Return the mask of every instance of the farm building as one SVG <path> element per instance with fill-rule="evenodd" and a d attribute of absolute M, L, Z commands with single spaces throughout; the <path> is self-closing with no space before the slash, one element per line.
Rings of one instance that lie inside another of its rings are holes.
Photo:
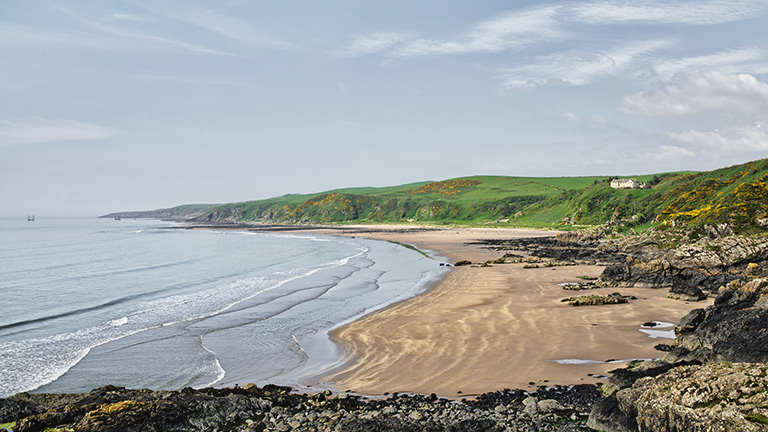
<path fill-rule="evenodd" d="M 618 189 L 625 189 L 629 188 L 630 189 L 641 188 L 645 185 L 640 183 L 637 179 L 632 178 L 630 179 L 615 179 L 611 181 L 611 187 Z"/>

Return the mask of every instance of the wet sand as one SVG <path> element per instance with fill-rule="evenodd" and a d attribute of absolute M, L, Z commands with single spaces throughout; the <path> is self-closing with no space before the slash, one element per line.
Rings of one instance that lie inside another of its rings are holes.
<path fill-rule="evenodd" d="M 539 385 L 601 383 L 610 370 L 625 366 L 626 362 L 612 361 L 662 357 L 663 353 L 652 348 L 659 343 L 672 344 L 672 339 L 651 338 L 639 329 L 647 321 L 676 322 L 691 309 L 707 306 L 709 302 L 689 303 L 666 298 L 668 289 L 609 288 L 580 292 L 563 290 L 559 283 L 583 281 L 578 276 L 597 277 L 604 268 L 597 266 L 523 268 L 523 264 L 498 264 L 491 267 L 457 267 L 427 293 L 375 313 L 335 330 L 331 335 L 343 348 L 348 360 L 345 365 L 323 380 L 340 391 L 349 390 L 369 396 L 393 392 L 435 393 L 445 397 L 465 396 L 508 388 L 534 389 Z M 404 232 L 390 231 L 350 234 L 410 244 L 456 261 L 464 259 L 479 262 L 500 257 L 504 253 L 468 243 L 482 239 L 551 235 L 555 233 L 520 230 L 472 229 L 451 229 L 436 231 Z M 573 307 L 560 302 L 565 297 L 588 294 L 608 294 L 616 291 L 639 298 L 628 304 Z"/>

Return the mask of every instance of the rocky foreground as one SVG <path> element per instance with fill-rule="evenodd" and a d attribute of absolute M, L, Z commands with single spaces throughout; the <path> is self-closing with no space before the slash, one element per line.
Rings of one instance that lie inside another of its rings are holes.
<path fill-rule="evenodd" d="M 576 431 L 588 429 L 585 425 L 592 407 L 602 397 L 595 385 L 546 388 L 531 393 L 507 390 L 485 394 L 471 400 L 456 401 L 421 395 L 389 395 L 383 398 L 369 399 L 347 394 L 332 394 L 328 392 L 313 395 L 295 394 L 288 387 L 248 385 L 244 388 L 213 389 L 169 391 L 131 390 L 109 386 L 84 394 L 20 394 L 0 401 L 0 423 L 17 421 L 11 429 L 21 432 L 45 431 L 55 427 L 60 431 L 350 431 Z"/>

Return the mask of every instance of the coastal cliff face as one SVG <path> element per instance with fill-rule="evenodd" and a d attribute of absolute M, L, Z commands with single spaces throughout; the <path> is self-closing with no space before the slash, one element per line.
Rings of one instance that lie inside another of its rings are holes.
<path fill-rule="evenodd" d="M 134 211 L 111 213 L 100 217 L 105 218 L 127 218 L 125 219 L 142 218 L 164 220 L 169 220 L 188 221 L 209 213 L 219 206 L 213 205 L 199 204 L 201 205 L 183 205 L 171 208 L 161 209 L 146 211 Z"/>

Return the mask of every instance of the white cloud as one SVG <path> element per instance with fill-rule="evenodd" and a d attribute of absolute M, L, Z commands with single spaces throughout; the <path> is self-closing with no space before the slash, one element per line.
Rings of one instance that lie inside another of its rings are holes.
<path fill-rule="evenodd" d="M 763 151 L 768 150 L 768 125 L 762 122 L 757 122 L 747 126 L 738 126 L 712 130 L 708 132 L 704 132 L 692 129 L 685 132 L 675 133 L 668 133 L 669 137 L 679 142 L 693 145 L 697 145 L 724 151 Z"/>
<path fill-rule="evenodd" d="M 701 70 L 715 70 L 725 73 L 744 73 L 757 74 L 768 73 L 768 51 L 763 47 L 750 46 L 694 57 L 688 57 L 672 60 L 664 60 L 653 66 L 654 73 L 663 79 L 670 79 L 677 73 Z"/>
<path fill-rule="evenodd" d="M 528 87 L 550 84 L 585 85 L 599 78 L 623 73 L 634 66 L 638 61 L 646 55 L 669 45 L 669 41 L 661 40 L 653 40 L 632 43 L 606 51 L 598 52 L 572 52 L 558 53 L 541 57 L 538 62 L 520 67 L 508 69 L 503 72 L 505 88 Z"/>
<path fill-rule="evenodd" d="M 659 160 L 680 159 L 695 156 L 695 153 L 682 147 L 676 146 L 662 145 L 658 147 L 657 151 L 649 155 L 653 159 Z"/>
<path fill-rule="evenodd" d="M 133 14 L 115 12 L 106 19 L 110 19 L 120 21 L 146 22 L 150 21 L 149 17 Z"/>
<path fill-rule="evenodd" d="M 385 51 L 411 38 L 410 34 L 395 32 L 378 32 L 371 34 L 360 36 L 355 39 L 342 50 L 343 54 L 349 56 L 360 56 Z"/>
<path fill-rule="evenodd" d="M 480 53 L 493 53 L 526 46 L 535 42 L 562 40 L 570 34 L 560 28 L 555 16 L 560 12 L 561 6 L 547 6 L 531 9 L 504 13 L 496 17 L 478 24 L 469 30 L 450 39 L 442 40 L 418 39 L 402 46 L 395 50 L 392 54 L 401 57 L 432 55 Z"/>
<path fill-rule="evenodd" d="M 570 122 L 587 124 L 592 125 L 605 125 L 609 122 L 605 117 L 598 114 L 592 114 L 581 116 L 575 114 L 571 112 L 564 112 L 560 114 L 562 119 Z"/>
<path fill-rule="evenodd" d="M 522 48 L 535 43 L 560 41 L 574 36 L 564 27 L 570 24 L 616 24 L 629 23 L 710 25 L 752 18 L 768 14 L 768 3 L 743 0 L 717 0 L 701 1 L 685 0 L 647 1 L 608 0 L 577 3 L 562 3 L 506 12 L 475 25 L 466 31 L 451 37 L 438 39 L 424 38 L 415 39 L 401 32 L 379 32 L 359 37 L 342 50 L 349 55 L 361 55 L 384 52 L 389 55 L 399 57 L 477 53 L 490 53 Z"/>
<path fill-rule="evenodd" d="M 478 53 L 492 53 L 521 48 L 534 43 L 561 40 L 571 35 L 561 28 L 556 18 L 562 6 L 547 6 L 538 8 L 503 13 L 473 26 L 468 30 L 450 38 L 440 39 L 415 38 L 407 32 L 378 32 L 358 37 L 343 49 L 344 53 L 351 56 L 381 53 L 400 58 L 436 55 L 448 55 Z"/>
<path fill-rule="evenodd" d="M 742 0 L 681 1 L 683 0 L 646 2 L 620 0 L 622 1 L 595 1 L 582 4 L 573 8 L 576 20 L 591 24 L 615 24 L 631 22 L 649 23 L 653 24 L 668 23 L 699 25 L 709 25 L 734 21 L 764 15 L 768 10 L 764 2 L 753 2 Z"/>
<path fill-rule="evenodd" d="M 83 140 L 101 140 L 116 135 L 117 130 L 90 123 L 67 120 L 50 120 L 39 117 L 33 117 L 28 119 L 0 120 L 0 147 L 22 144 L 29 144 L 60 141 Z"/>
<path fill-rule="evenodd" d="M 651 116 L 682 115 L 689 115 L 704 111 L 724 110 L 732 112 L 751 113 L 759 112 L 768 108 L 768 84 L 759 81 L 750 74 L 726 74 L 716 71 L 709 71 L 686 74 L 677 74 L 670 83 L 655 91 L 649 92 L 639 92 L 624 98 L 622 102 L 622 110 L 627 113 Z"/>

